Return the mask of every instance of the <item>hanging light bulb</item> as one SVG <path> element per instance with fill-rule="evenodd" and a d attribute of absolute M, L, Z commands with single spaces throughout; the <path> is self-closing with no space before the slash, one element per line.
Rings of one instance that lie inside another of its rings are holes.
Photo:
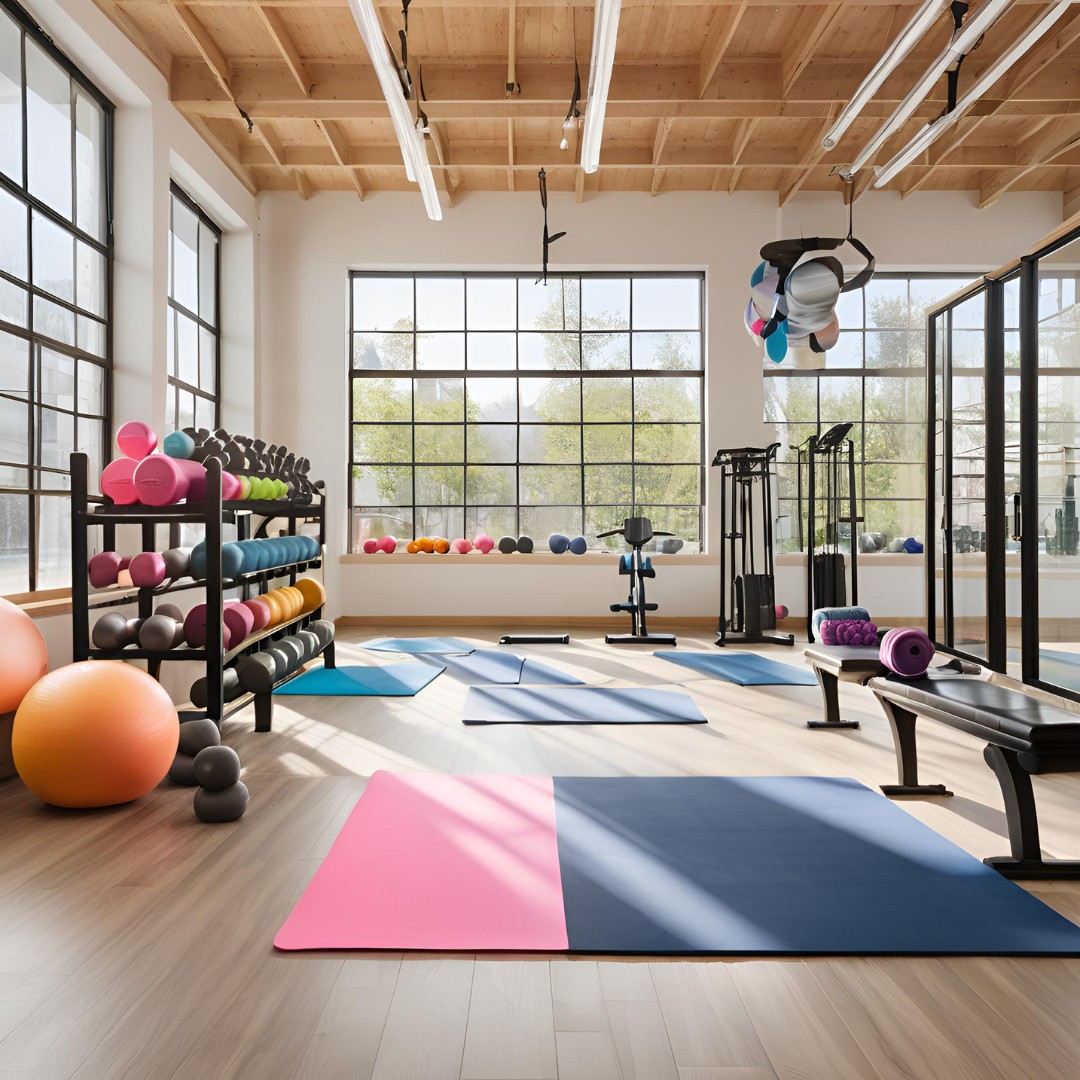
<path fill-rule="evenodd" d="M 561 140 L 559 146 L 560 150 L 565 151 L 567 150 L 569 145 L 566 137 L 564 136 Z"/>

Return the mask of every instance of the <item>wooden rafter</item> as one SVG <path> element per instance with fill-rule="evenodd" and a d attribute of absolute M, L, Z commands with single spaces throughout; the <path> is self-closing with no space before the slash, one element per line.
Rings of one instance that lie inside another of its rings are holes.
<path fill-rule="evenodd" d="M 819 46 L 842 15 L 843 4 L 835 3 L 821 8 L 805 32 L 795 37 L 792 47 L 782 58 L 783 82 L 783 93 L 785 97 L 789 95 L 794 85 L 806 70 Z"/>
<path fill-rule="evenodd" d="M 312 84 L 305 64 L 277 9 L 259 3 L 255 8 L 256 13 L 284 59 L 303 96 L 309 98 Z"/>
<path fill-rule="evenodd" d="M 331 149 L 335 163 L 345 169 L 351 184 L 356 191 L 361 201 L 364 199 L 365 194 L 363 186 L 356 169 L 352 163 L 350 150 L 345 139 L 338 126 L 332 121 L 315 121 L 318 127 Z"/>
<path fill-rule="evenodd" d="M 980 185 L 978 206 L 981 210 L 991 205 L 1030 173 L 1051 164 L 1062 156 L 1080 148 L 1080 132 L 1075 131 L 1063 139 L 1055 129 L 1035 137 L 1018 147 L 1016 167 L 1002 170 L 993 175 Z"/>
<path fill-rule="evenodd" d="M 802 158 L 796 174 L 784 184 L 779 193 L 778 204 L 780 208 L 784 207 L 803 186 L 826 153 L 821 141 L 832 124 L 833 117 L 831 115 L 819 130 L 813 132 L 812 138 L 802 151 Z"/>
<path fill-rule="evenodd" d="M 188 4 L 173 2 L 172 7 L 189 38 L 195 45 L 217 82 L 228 97 L 233 99 L 233 93 L 230 82 L 230 65 L 225 55 L 195 14 Z"/>
<path fill-rule="evenodd" d="M 723 8 L 718 6 L 711 22 L 709 32 L 702 50 L 699 71 L 699 97 L 704 97 L 730 45 L 748 5 L 743 2 Z"/>

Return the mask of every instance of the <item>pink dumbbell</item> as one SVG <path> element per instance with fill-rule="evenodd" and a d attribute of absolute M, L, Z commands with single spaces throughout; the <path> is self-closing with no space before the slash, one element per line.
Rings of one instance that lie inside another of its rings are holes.
<path fill-rule="evenodd" d="M 107 465 L 101 474 L 100 487 L 102 494 L 110 498 L 118 505 L 131 505 L 139 500 L 132 480 L 138 462 L 128 457 L 122 457 L 114 460 Z"/>
<path fill-rule="evenodd" d="M 133 483 L 138 500 L 146 505 L 157 506 L 171 505 L 181 501 L 200 502 L 205 498 L 206 470 L 202 463 L 188 459 L 178 459 L 163 455 L 154 454 L 142 460 L 135 469 Z M 240 482 L 232 473 L 222 472 L 222 497 L 227 500 L 237 498 L 240 491 Z"/>
<path fill-rule="evenodd" d="M 156 433 L 150 425 L 140 421 L 129 421 L 121 426 L 117 433 L 116 439 L 118 448 L 129 459 L 140 460 L 150 454 L 156 449 L 158 441 Z"/>
<path fill-rule="evenodd" d="M 191 648 L 201 648 L 205 646 L 207 634 L 207 608 L 205 604 L 198 604 L 190 610 L 184 621 L 184 639 Z M 227 650 L 231 647 L 232 637 L 227 624 L 222 627 L 224 648 Z"/>
<path fill-rule="evenodd" d="M 165 560 L 158 552 L 141 552 L 132 558 L 127 568 L 131 579 L 132 585 L 136 587 L 155 587 L 162 584 L 167 575 Z"/>
<path fill-rule="evenodd" d="M 249 607 L 238 601 L 229 601 L 224 605 L 223 614 L 224 623 L 229 633 L 230 641 L 238 644 L 245 639 L 253 632 L 255 615 Z"/>
<path fill-rule="evenodd" d="M 118 553 L 109 551 L 97 554 L 90 559 L 88 565 L 88 573 L 90 585 L 95 588 L 103 588 L 117 583 L 122 561 Z"/>

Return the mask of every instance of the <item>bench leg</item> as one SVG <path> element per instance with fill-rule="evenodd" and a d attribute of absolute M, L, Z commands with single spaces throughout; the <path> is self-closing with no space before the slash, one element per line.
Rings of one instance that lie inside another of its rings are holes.
<path fill-rule="evenodd" d="M 255 721 L 255 732 L 271 732 L 273 700 L 270 693 L 259 693 L 254 696 Z"/>
<path fill-rule="evenodd" d="M 881 789 L 888 797 L 905 796 L 951 796 L 952 792 L 943 785 L 931 785 L 919 784 L 916 739 L 916 715 L 875 693 L 892 727 L 900 783 L 896 785 L 881 785 Z"/>
<path fill-rule="evenodd" d="M 844 721 L 840 719 L 838 699 L 838 680 L 837 676 L 814 665 L 813 670 L 821 690 L 824 707 L 825 720 L 821 721 L 807 721 L 807 727 L 814 729 L 857 729 L 861 726 L 858 721 Z"/>
<path fill-rule="evenodd" d="M 1080 861 L 1046 860 L 1042 858 L 1036 807 L 1030 774 L 1020 766 L 1017 753 L 989 743 L 984 750 L 984 759 L 997 776 L 1004 801 L 1012 855 L 987 858 L 983 861 L 1007 878 L 1014 879 L 1080 879 Z"/>

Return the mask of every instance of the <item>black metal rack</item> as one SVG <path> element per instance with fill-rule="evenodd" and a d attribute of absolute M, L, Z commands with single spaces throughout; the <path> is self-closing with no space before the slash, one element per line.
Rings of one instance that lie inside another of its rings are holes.
<path fill-rule="evenodd" d="M 857 515 L 856 492 L 856 471 L 853 441 L 847 437 L 853 424 L 837 424 L 822 434 L 810 435 L 798 450 L 799 543 L 806 551 L 807 633 L 810 644 L 815 640 L 811 616 L 817 608 L 858 604 L 857 525 L 863 518 Z M 844 556 L 840 551 L 840 523 L 849 523 L 849 560 L 851 582 L 850 601 L 845 586 Z M 824 505 L 822 551 L 817 550 L 817 509 L 820 502 Z M 805 496 L 802 481 L 804 467 L 807 471 L 806 500 L 806 531 L 804 544 L 802 508 Z M 824 492 L 819 492 L 819 483 L 824 479 Z"/>
<path fill-rule="evenodd" d="M 158 679 L 162 661 L 205 662 L 208 706 L 197 714 L 220 722 L 248 704 L 253 695 L 245 694 L 225 705 L 223 686 L 225 667 L 242 654 L 258 650 L 273 639 L 298 630 L 322 617 L 320 607 L 247 637 L 241 644 L 225 651 L 222 628 L 225 593 L 235 589 L 245 601 L 266 591 L 271 581 L 284 578 L 293 586 L 299 573 L 322 566 L 321 557 L 223 579 L 221 552 L 223 524 L 235 525 L 238 540 L 249 538 L 252 516 L 264 516 L 253 536 L 265 537 L 268 523 L 274 518 L 287 520 L 289 535 L 296 535 L 298 522 L 318 520 L 320 551 L 325 543 L 325 499 L 321 491 L 316 502 L 301 504 L 251 500 L 223 502 L 221 496 L 221 464 L 213 457 L 207 461 L 206 499 L 203 503 L 153 507 L 114 504 L 107 498 L 91 497 L 88 492 L 88 457 L 76 452 L 71 455 L 72 542 L 71 547 L 73 661 L 93 659 L 146 660 L 149 673 Z M 87 571 L 90 527 L 102 528 L 102 550 L 115 550 L 117 525 L 140 525 L 140 551 L 158 551 L 156 537 L 158 525 L 169 526 L 169 546 L 178 546 L 180 526 L 184 524 L 204 526 L 208 565 L 205 580 L 186 578 L 154 587 L 90 594 Z M 140 619 L 152 615 L 155 597 L 193 589 L 205 589 L 207 610 L 206 645 L 202 648 L 183 647 L 159 651 L 132 647 L 108 650 L 91 647 L 89 617 L 90 610 L 136 603 Z M 254 695 L 256 730 L 270 731 L 272 691 L 300 672 L 293 672 L 279 680 L 267 693 Z M 335 666 L 333 641 L 323 651 L 325 665 Z"/>
<path fill-rule="evenodd" d="M 730 643 L 769 643 L 794 645 L 794 635 L 766 631 L 776 631 L 774 544 L 772 484 L 776 454 L 780 444 L 775 442 L 766 448 L 750 447 L 717 450 L 711 465 L 721 469 L 720 617 L 716 645 L 722 647 Z M 759 526 L 755 528 L 753 504 L 759 498 Z M 757 569 L 757 552 L 760 547 L 763 571 Z"/>

